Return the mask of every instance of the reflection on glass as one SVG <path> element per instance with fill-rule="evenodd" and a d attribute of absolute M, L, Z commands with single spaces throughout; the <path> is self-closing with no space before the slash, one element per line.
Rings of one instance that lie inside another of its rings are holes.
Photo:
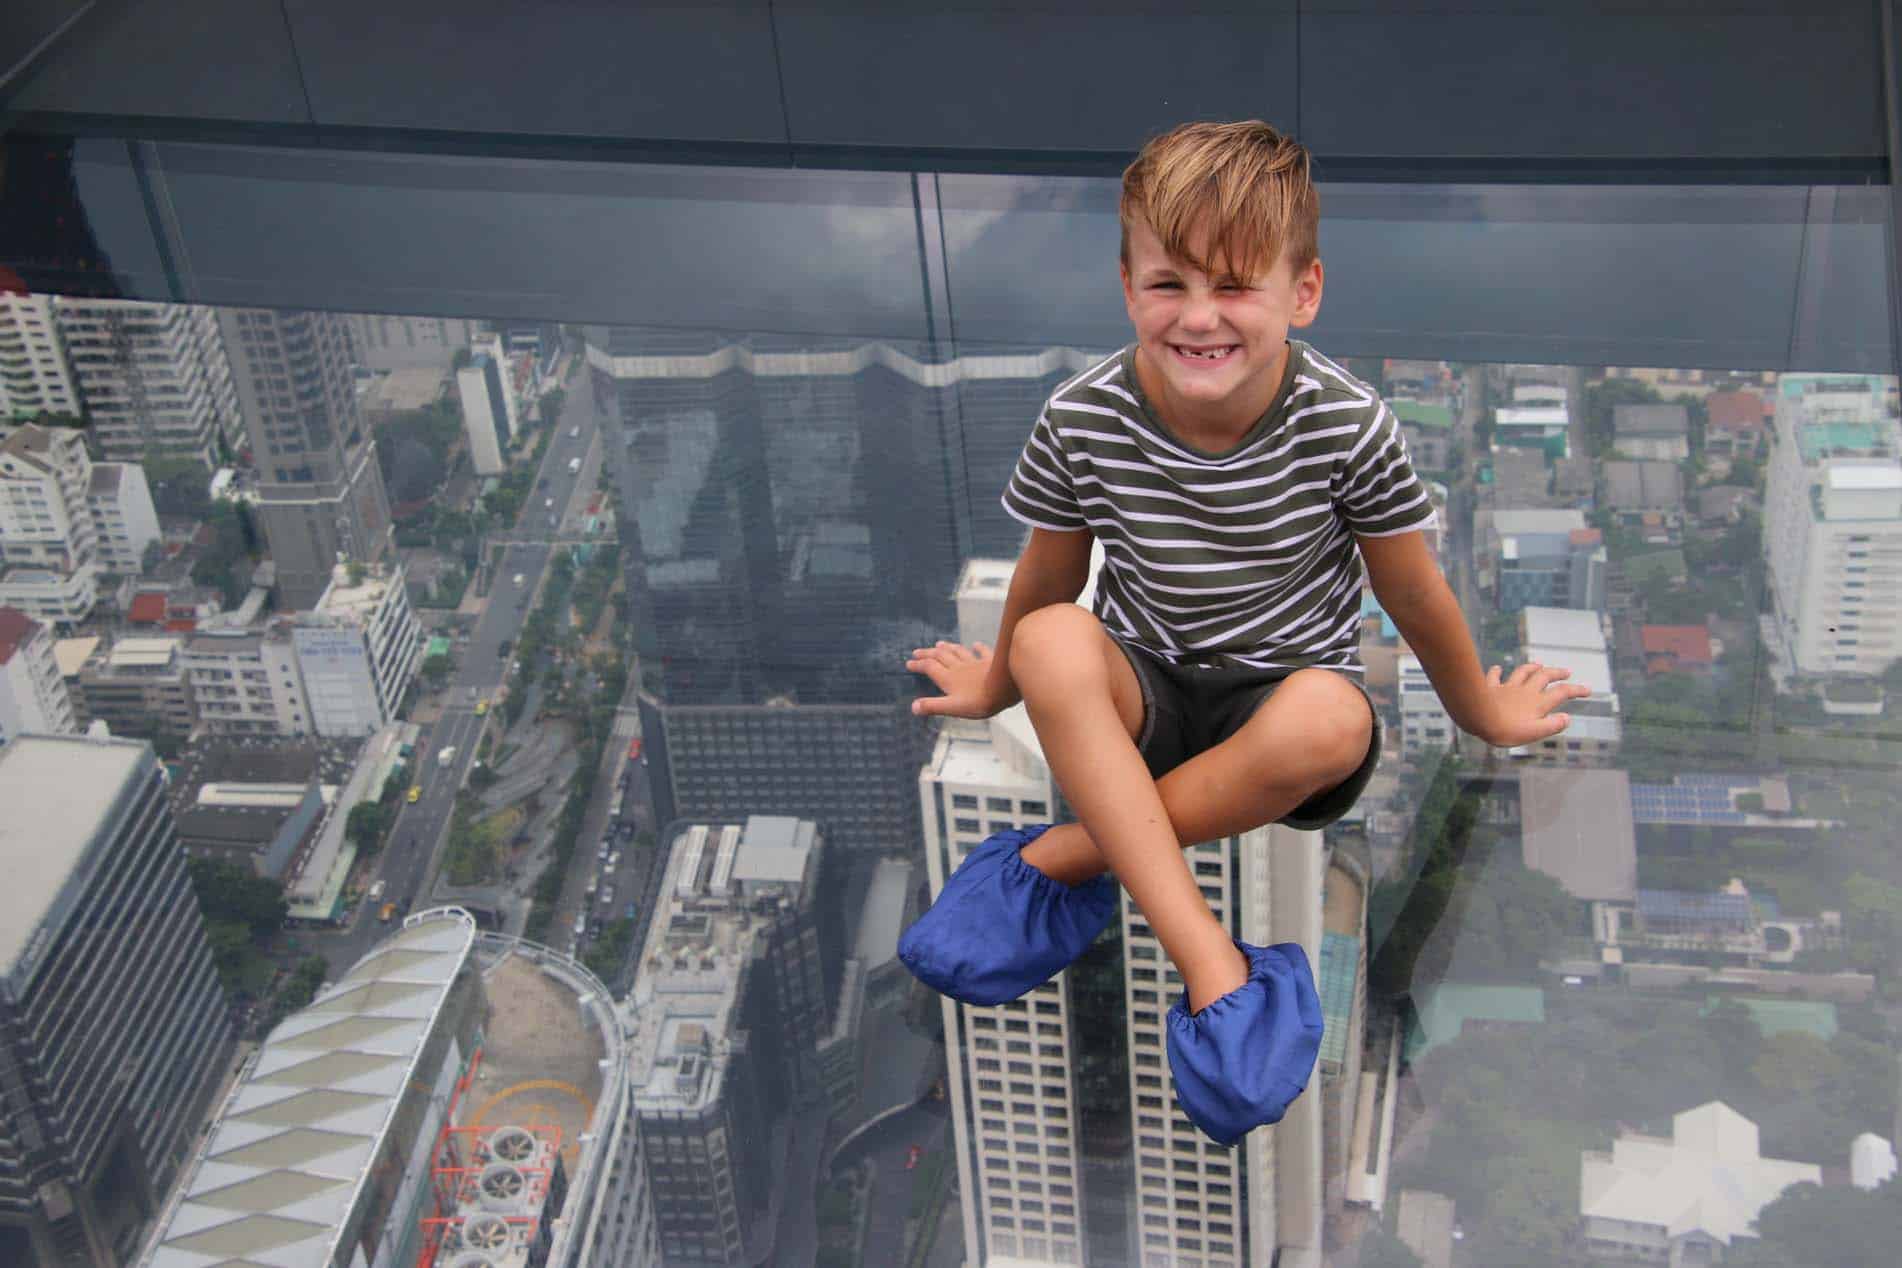
<path fill-rule="evenodd" d="M 2 738 L 105 722 L 171 763 L 171 812 L 199 883 L 210 954 L 263 1071 L 292 1052 L 304 1006 L 376 948 L 448 935 L 404 918 L 449 903 L 474 913 L 491 1025 L 439 1021 L 396 1159 L 420 1178 L 498 1147 L 481 1131 L 523 1124 L 559 1145 L 561 1182 L 516 1222 L 549 1263 L 1245 1265 L 1280 1263 L 1846 1262 L 1881 1220 L 1899 1083 L 1889 1006 L 1902 912 L 1893 841 L 1902 496 L 1896 382 L 1849 313 L 1885 310 L 1859 271 L 1872 214 L 1861 191 L 1342 191 L 1323 246 L 1345 364 L 1388 400 L 1442 514 L 1432 544 L 1489 663 L 1562 662 L 1592 691 L 1554 741 L 1498 753 L 1458 735 L 1379 605 L 1365 601 L 1361 648 L 1386 738 L 1379 772 L 1352 815 L 1320 834 L 1267 830 L 1194 848 L 1192 872 L 1237 937 L 1303 942 L 1316 966 L 1328 1025 L 1317 1077 L 1283 1124 L 1217 1149 L 1175 1108 L 1161 1033 L 1181 981 L 1128 903 L 1084 961 L 1013 1005 L 963 1008 L 924 992 L 893 958 L 897 934 L 985 835 L 1066 813 L 1022 712 L 937 726 L 910 716 L 904 650 L 936 638 L 991 640 L 1022 533 L 996 501 L 1044 398 L 1127 337 L 1115 302 L 1113 205 L 1104 182 L 873 176 L 829 207 L 823 181 L 662 171 L 645 202 L 609 180 L 579 203 L 598 227 L 630 196 L 641 227 L 567 310 L 496 320 L 443 284 L 404 316 L 316 312 L 319 263 L 385 195 L 364 170 L 317 200 L 344 224 L 293 268 L 296 302 L 268 299 L 275 260 L 209 210 L 219 197 L 292 218 L 296 200 L 228 155 L 178 151 L 167 170 L 184 228 L 99 219 L 141 278 L 152 240 L 191 244 L 200 286 L 251 308 L 88 297 L 53 246 L 0 302 Z M 1674 308 L 1622 333 L 1605 269 L 1570 256 L 1487 291 L 1445 260 L 1495 247 L 1531 258 L 1553 242 L 1708 255 L 1674 275 Z M 216 1151 L 179 1127 L 180 1162 L 142 1211 L 148 1247 L 247 1231 Z M 379 1189 L 391 1223 L 359 1245 L 468 1250 L 484 1229 L 452 1181 Z M 1696 349 L 1777 348 L 1730 370 L 1604 364 L 1720 308 L 1757 305 Z M 419 178 L 405 240 L 537 220 L 533 180 L 491 222 Z M 0 1260 L 32 1263 L 96 1206 L 0 1234 Z M 771 284 L 729 306 L 719 247 L 731 232 Z M 386 239 L 345 286 L 360 296 L 410 266 Z M 241 879 L 288 903 L 251 925 L 231 915 Z M 1426 317 L 1439 282 L 1462 360 L 1442 360 Z M 505 311 L 548 277 L 504 270 Z M 705 235 L 683 254 L 668 227 L 705 213 Z M 338 1071 L 380 1043 L 353 1021 Z M 864 248 L 849 275 L 822 277 L 845 241 Z M 585 273 L 592 227 L 557 269 Z M 1775 260 L 1746 279 L 1712 257 Z M 793 240 L 760 235 L 788 203 Z"/>

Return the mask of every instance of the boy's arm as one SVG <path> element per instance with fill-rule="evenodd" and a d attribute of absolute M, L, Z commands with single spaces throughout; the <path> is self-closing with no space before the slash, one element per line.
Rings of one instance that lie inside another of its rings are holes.
<path fill-rule="evenodd" d="M 1093 535 L 1088 531 L 1061 532 L 1035 527 L 1013 571 L 986 680 L 987 695 L 997 702 L 992 714 L 1020 702 L 1022 697 L 1008 671 L 1009 648 L 1016 623 L 1029 612 L 1054 604 L 1075 602 L 1087 582 Z"/>
<path fill-rule="evenodd" d="M 1569 724 L 1569 715 L 1550 712 L 1568 700 L 1589 694 L 1588 688 L 1572 685 L 1549 686 L 1570 675 L 1568 669 L 1522 666 L 1502 683 L 1498 667 L 1484 671 L 1463 614 L 1418 530 L 1382 537 L 1356 537 L 1377 599 L 1420 662 L 1454 723 L 1495 747 L 1511 747 L 1555 735 Z"/>
<path fill-rule="evenodd" d="M 985 719 L 1017 703 L 1022 697 L 1008 671 L 1009 650 L 1016 624 L 1028 613 L 1046 606 L 1074 602 L 1087 580 L 1093 535 L 1087 530 L 1067 531 L 1033 528 L 1031 538 L 1013 571 L 994 649 L 977 643 L 972 649 L 944 640 L 929 648 L 915 648 L 906 668 L 929 677 L 943 695 L 914 699 L 911 710 L 916 714 Z"/>

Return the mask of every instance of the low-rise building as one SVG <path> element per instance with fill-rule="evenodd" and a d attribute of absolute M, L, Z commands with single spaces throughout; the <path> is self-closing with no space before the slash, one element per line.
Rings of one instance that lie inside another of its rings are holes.
<path fill-rule="evenodd" d="M 1755 1239 L 1757 1214 L 1793 1184 L 1822 1182 L 1821 1169 L 1817 1165 L 1762 1157 L 1757 1125 L 1718 1100 L 1675 1114 L 1669 1139 L 1621 1131 L 1610 1152 L 1582 1151 L 1580 1181 L 1580 1233 L 1585 1246 L 1595 1257 L 1677 1266 L 1720 1262 L 1736 1239 Z"/>
<path fill-rule="evenodd" d="M 1520 612 L 1521 663 L 1533 663 L 1570 669 L 1569 684 L 1587 686 L 1591 695 L 1568 702 L 1565 711 L 1571 720 L 1566 730 L 1548 738 L 1504 751 L 1513 758 L 1545 765 L 1600 766 L 1612 760 L 1622 744 L 1621 704 L 1615 687 L 1603 619 L 1597 611 L 1531 605 Z"/>
<path fill-rule="evenodd" d="M 401 566 L 339 564 L 313 609 L 292 618 L 291 637 L 309 711 L 310 729 L 319 736 L 333 737 L 371 734 L 394 719 L 421 662 L 422 631 L 408 600 Z"/>
<path fill-rule="evenodd" d="M 1618 404 L 1613 410 L 1614 448 L 1625 458 L 1680 462 L 1689 457 L 1689 420 L 1687 407 L 1678 403 Z"/>
<path fill-rule="evenodd" d="M 1655 512 L 1671 516 L 1681 516 L 1684 509 L 1684 486 L 1682 468 L 1674 463 L 1659 461 L 1610 460 L 1602 463 L 1603 507 L 1622 519 L 1633 519 L 1646 512 Z"/>
<path fill-rule="evenodd" d="M 1629 778 L 1623 770 L 1560 770 L 1532 768 L 1520 773 L 1520 824 L 1524 865 L 1556 879 L 1572 896 L 1584 902 L 1634 904 L 1637 896 L 1636 838 Z"/>
<path fill-rule="evenodd" d="M 1607 555 L 1600 532 L 1587 526 L 1583 513 L 1575 509 L 1500 509 L 1483 516 L 1476 570 L 1481 587 L 1493 593 L 1500 612 L 1515 612 L 1529 605 L 1554 606 L 1584 609 L 1603 608 L 1605 598 Z"/>
<path fill-rule="evenodd" d="M 214 735 L 302 736 L 311 733 L 312 726 L 294 639 L 292 620 L 278 618 L 250 629 L 201 631 L 188 636 L 184 644 L 184 660 L 203 727 Z"/>
<path fill-rule="evenodd" d="M 1647 625 L 1639 629 L 1646 676 L 1668 673 L 1708 674 L 1712 667 L 1716 652 L 1708 628 L 1700 625 Z"/>
<path fill-rule="evenodd" d="M 0 607 L 0 746 L 25 733 L 71 733 L 77 730 L 75 713 L 53 651 L 54 643 L 46 626 L 16 609 Z"/>
<path fill-rule="evenodd" d="M 92 721 L 104 721 L 114 735 L 154 738 L 161 735 L 179 738 L 189 735 L 197 721 L 196 709 L 182 654 L 182 641 L 175 637 L 135 637 L 96 646 L 78 672 L 77 719 L 82 727 Z"/>
<path fill-rule="evenodd" d="M 1719 457 L 1754 457 L 1761 453 L 1769 431 L 1773 410 L 1760 393 L 1747 389 L 1712 392 L 1705 402 L 1707 416 L 1703 447 L 1707 454 Z"/>

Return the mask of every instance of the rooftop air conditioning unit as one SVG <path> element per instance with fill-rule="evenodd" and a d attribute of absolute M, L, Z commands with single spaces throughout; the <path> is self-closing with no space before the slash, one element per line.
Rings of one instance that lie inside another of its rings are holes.
<path fill-rule="evenodd" d="M 499 1252 L 509 1247 L 514 1232 L 507 1220 L 498 1214 L 482 1213 L 465 1220 L 461 1228 L 462 1245 L 470 1251 Z"/>
<path fill-rule="evenodd" d="M 527 1179 L 519 1168 L 508 1163 L 498 1162 L 485 1167 L 480 1176 L 479 1185 L 480 1203 L 485 1210 L 498 1211 L 519 1209 L 527 1189 Z"/>
<path fill-rule="evenodd" d="M 519 1126 L 506 1126 L 496 1130 L 487 1137 L 487 1145 L 491 1156 L 500 1161 L 521 1165 L 535 1158 L 541 1149 L 541 1141 L 531 1132 Z"/>

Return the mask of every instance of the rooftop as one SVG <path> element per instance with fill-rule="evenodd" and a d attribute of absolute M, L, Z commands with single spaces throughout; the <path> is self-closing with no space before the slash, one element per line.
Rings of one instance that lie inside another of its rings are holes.
<path fill-rule="evenodd" d="M 1764 426 L 1769 407 L 1761 395 L 1749 390 L 1714 392 L 1705 400 L 1708 426 L 1724 430 L 1749 430 Z"/>
<path fill-rule="evenodd" d="M 1532 767 L 1520 772 L 1520 802 L 1524 865 L 1553 877 L 1576 899 L 1634 902 L 1637 894 L 1636 844 L 1629 777 L 1624 770 Z"/>
<path fill-rule="evenodd" d="M 266 1264 L 291 1268 L 327 1265 L 356 1195 L 380 1155 L 397 1103 L 419 1073 L 414 1067 L 450 987 L 470 957 L 476 926 L 464 913 L 444 911 L 420 914 L 367 955 L 306 1008 L 279 1023 L 256 1054 L 214 1122 L 196 1165 L 183 1182 L 180 1201 L 169 1212 L 146 1268 L 202 1268 L 209 1264 Z"/>
<path fill-rule="evenodd" d="M 8 664 L 17 650 L 31 639 L 35 631 L 41 627 L 39 623 L 19 610 L 11 607 L 0 606 L 0 665 Z"/>
<path fill-rule="evenodd" d="M 1708 630 L 1702 625 L 1644 625 L 1640 632 L 1642 649 L 1647 658 L 1656 656 L 1669 658 L 1675 666 L 1708 665 L 1712 662 L 1711 642 Z"/>
<path fill-rule="evenodd" d="M 98 463 L 93 465 L 89 478 L 88 491 L 89 495 L 105 496 L 116 493 L 120 484 L 122 472 L 122 464 L 114 463 Z"/>
<path fill-rule="evenodd" d="M 1738 1236 L 1755 1237 L 1755 1221 L 1760 1210 L 1793 1183 L 1821 1181 L 1821 1169 L 1815 1165 L 1761 1157 L 1756 1125 L 1718 1100 L 1674 1115 L 1670 1140 L 1628 1133 L 1618 1136 L 1610 1153 L 1584 1151 L 1580 1177 L 1580 1215 L 1661 1228 L 1671 1239 L 1699 1231 L 1727 1246 Z"/>
<path fill-rule="evenodd" d="M 1500 536 L 1547 533 L 1552 534 L 1569 534 L 1576 529 L 1582 529 L 1588 526 L 1583 512 L 1575 509 L 1498 509 L 1491 514 L 1494 531 Z"/>
<path fill-rule="evenodd" d="M 1827 480 L 1832 489 L 1848 491 L 1902 490 L 1902 466 L 1892 462 L 1877 464 L 1833 464 L 1827 470 Z"/>
<path fill-rule="evenodd" d="M 1573 648 L 1590 651 L 1604 651 L 1606 642 L 1599 615 L 1595 610 L 1564 608 L 1532 605 L 1521 609 L 1521 626 L 1524 643 L 1554 648 Z"/>
<path fill-rule="evenodd" d="M 102 641 L 97 635 L 54 640 L 54 656 L 62 677 L 70 678 L 78 674 Z"/>
<path fill-rule="evenodd" d="M 1684 501 L 1683 475 L 1677 464 L 1663 461 L 1609 460 L 1602 467 L 1607 509 L 1620 512 L 1631 512 L 1643 510 L 1678 510 Z"/>
<path fill-rule="evenodd" d="M 143 741 L 93 739 L 74 736 L 27 735 L 0 749 L 0 826 L 0 870 L 8 879 L 0 891 L 0 974 L 10 974 L 87 848 L 95 840 L 102 818 L 151 752 Z"/>
<path fill-rule="evenodd" d="M 1468 1021 L 1541 1024 L 1545 1021 L 1544 994 L 1538 987 L 1445 982 L 1426 987 L 1419 996 L 1414 1022 L 1406 1035 L 1406 1060 L 1414 1061 L 1432 1049 L 1457 1039 Z"/>
<path fill-rule="evenodd" d="M 1803 462 L 1813 464 L 1829 457 L 1895 453 L 1897 424 L 1888 420 L 1838 420 L 1801 423 L 1794 428 Z"/>
<path fill-rule="evenodd" d="M 1614 431 L 1617 438 L 1655 438 L 1688 437 L 1689 431 L 1688 408 L 1682 404 L 1652 403 L 1648 404 L 1622 404 L 1614 407 Z"/>

